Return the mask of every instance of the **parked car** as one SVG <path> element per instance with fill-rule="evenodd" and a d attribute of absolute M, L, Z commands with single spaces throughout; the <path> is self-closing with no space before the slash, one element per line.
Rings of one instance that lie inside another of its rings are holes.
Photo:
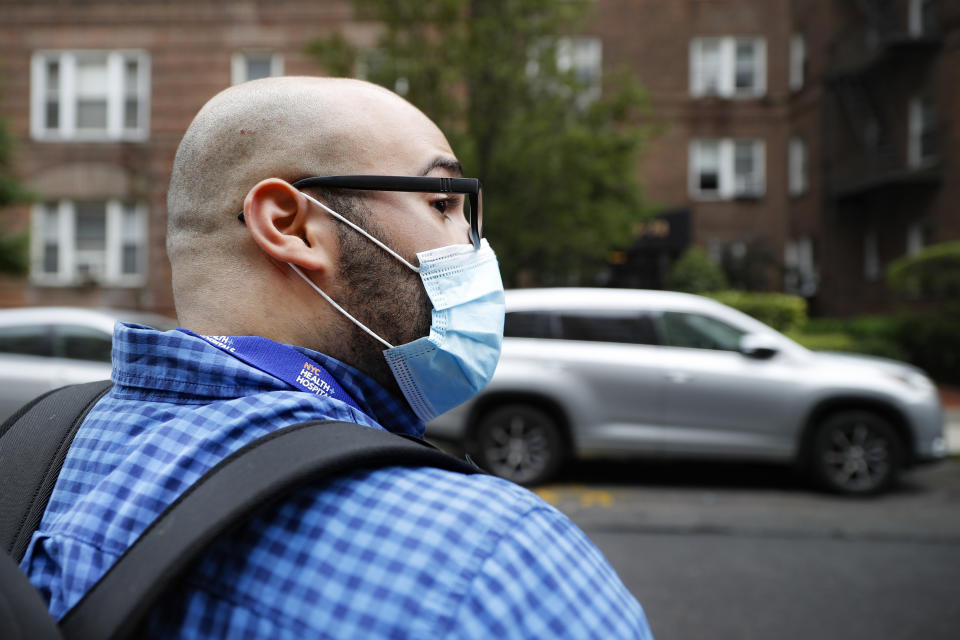
<path fill-rule="evenodd" d="M 176 321 L 159 315 L 117 310 L 99 310 L 70 307 L 27 307 L 0 310 L 0 424 L 31 399 L 51 389 L 61 386 L 109 378 L 111 371 L 111 343 L 114 324 L 119 320 L 143 324 L 164 330 L 177 327 Z"/>
<path fill-rule="evenodd" d="M 428 437 L 459 442 L 487 470 L 520 483 L 533 484 L 549 480 L 569 457 L 640 456 L 758 460 L 797 463 L 827 489 L 850 494 L 870 494 L 891 487 L 902 468 L 946 456 L 942 409 L 934 383 L 917 368 L 895 361 L 854 355 L 810 351 L 757 320 L 716 301 L 700 296 L 673 292 L 613 289 L 531 289 L 508 291 L 503 355 L 491 383 L 478 397 L 428 423 Z"/>

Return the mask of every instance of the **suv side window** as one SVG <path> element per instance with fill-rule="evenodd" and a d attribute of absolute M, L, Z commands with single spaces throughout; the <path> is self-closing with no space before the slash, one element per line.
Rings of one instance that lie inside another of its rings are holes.
<path fill-rule="evenodd" d="M 529 338 L 553 338 L 555 333 L 552 329 L 553 325 L 553 317 L 549 313 L 538 311 L 519 311 L 505 313 L 504 337 Z"/>
<path fill-rule="evenodd" d="M 89 327 L 74 325 L 60 325 L 55 328 L 56 352 L 57 356 L 71 359 L 111 363 L 112 337 L 99 330 Z"/>
<path fill-rule="evenodd" d="M 562 339 L 570 340 L 591 341 L 649 345 L 656 344 L 656 336 L 651 319 L 636 312 L 606 311 L 596 311 L 592 312 L 561 312 L 559 315 Z"/>
<path fill-rule="evenodd" d="M 694 313 L 672 312 L 664 312 L 657 318 L 656 323 L 662 344 L 667 346 L 715 350 L 738 351 L 741 338 L 745 332 L 712 317 Z"/>
<path fill-rule="evenodd" d="M 0 327 L 0 353 L 46 357 L 53 357 L 53 349 L 52 333 L 50 325 L 25 325 L 23 326 L 14 326 Z"/>

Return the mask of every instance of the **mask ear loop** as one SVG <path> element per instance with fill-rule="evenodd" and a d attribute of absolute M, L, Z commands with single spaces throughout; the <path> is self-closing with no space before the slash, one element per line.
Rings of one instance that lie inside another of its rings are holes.
<path fill-rule="evenodd" d="M 347 312 L 303 273 L 298 266 L 291 263 L 287 263 L 300 277 L 336 309 L 358 327 L 384 345 L 389 349 L 393 349 L 393 345 L 386 341 Z"/>
<path fill-rule="evenodd" d="M 418 267 L 413 265 L 397 253 L 363 229 L 313 197 L 303 192 L 304 196 L 336 218 L 367 238 L 416 273 L 420 271 Z"/>

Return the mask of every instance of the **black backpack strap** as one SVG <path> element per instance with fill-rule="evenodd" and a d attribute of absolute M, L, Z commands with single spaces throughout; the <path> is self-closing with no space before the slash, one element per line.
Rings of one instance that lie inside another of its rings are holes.
<path fill-rule="evenodd" d="M 352 470 L 399 466 L 430 466 L 463 473 L 480 473 L 479 468 L 417 441 L 407 440 L 377 429 L 344 422 L 312 421 L 280 429 L 248 444 L 216 465 L 159 516 L 101 579 L 60 622 L 65 638 L 113 640 L 129 637 L 165 590 L 169 588 L 217 537 L 248 518 L 253 511 L 279 499 L 308 482 L 319 482 Z"/>
<path fill-rule="evenodd" d="M 34 531 L 38 527 L 70 446 L 82 421 L 93 406 L 112 387 L 112 381 L 107 380 L 60 388 L 39 397 L 21 409 L 0 427 L 0 538 L 1 548 L 17 562 L 21 560 Z"/>
<path fill-rule="evenodd" d="M 5 640 L 63 640 L 58 628 L 49 613 L 45 602 L 38 591 L 29 581 L 16 562 L 4 552 L 0 552 L 0 630 Z"/>

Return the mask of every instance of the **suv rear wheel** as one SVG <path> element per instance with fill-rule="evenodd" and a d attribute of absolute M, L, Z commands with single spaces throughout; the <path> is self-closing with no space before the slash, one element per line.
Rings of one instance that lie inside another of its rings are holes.
<path fill-rule="evenodd" d="M 542 483 L 556 473 L 565 455 L 563 438 L 557 422 L 549 413 L 538 407 L 526 404 L 511 404 L 498 407 L 483 415 L 476 426 L 475 437 L 478 464 L 489 472 L 520 484 L 531 485 Z"/>
<path fill-rule="evenodd" d="M 821 423 L 815 436 L 813 447 L 812 469 L 815 479 L 825 488 L 835 492 L 853 495 L 866 495 L 880 492 L 895 484 L 903 459 L 903 446 L 895 431 L 885 419 L 871 412 L 856 410 L 849 410 L 832 414 Z"/>

